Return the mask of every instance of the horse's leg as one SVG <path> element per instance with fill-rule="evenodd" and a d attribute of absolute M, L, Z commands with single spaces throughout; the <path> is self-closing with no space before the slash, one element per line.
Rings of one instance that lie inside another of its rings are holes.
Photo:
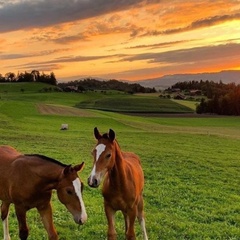
<path fill-rule="evenodd" d="M 104 206 L 105 212 L 107 218 L 108 224 L 108 235 L 107 239 L 110 240 L 116 240 L 116 236 L 117 236 L 115 228 L 115 217 L 114 219 L 115 212 L 111 207 L 104 202 Z"/>
<path fill-rule="evenodd" d="M 128 230 L 129 222 L 128 216 L 124 211 L 123 216 L 124 214 L 125 226 L 125 234 L 126 234 Z"/>
<path fill-rule="evenodd" d="M 146 230 L 144 215 L 143 208 L 143 197 L 141 194 L 140 200 L 138 206 L 138 212 L 137 217 L 143 233 L 144 240 L 148 240 L 148 238 Z"/>
<path fill-rule="evenodd" d="M 48 239 L 51 240 L 58 240 L 58 236 L 54 226 L 53 224 L 52 209 L 50 202 L 44 206 L 40 207 L 42 208 L 37 208 L 38 211 L 42 219 L 43 224 L 48 234 Z"/>
<path fill-rule="evenodd" d="M 28 229 L 26 221 L 26 211 L 28 211 L 24 208 L 20 206 L 15 205 L 15 210 L 18 222 L 19 228 L 19 238 L 22 240 L 26 240 L 28 237 L 29 230 Z"/>
<path fill-rule="evenodd" d="M 128 229 L 126 235 L 126 239 L 129 240 L 134 240 L 137 238 L 135 237 L 134 224 L 136 219 L 137 213 L 137 208 L 135 205 L 133 208 L 128 210 L 127 213 L 129 221 L 129 224 Z"/>
<path fill-rule="evenodd" d="M 9 233 L 9 226 L 8 219 L 9 209 L 10 203 L 2 202 L 1 209 L 1 218 L 3 222 L 3 228 L 4 236 L 4 240 L 9 240 L 11 239 Z"/>

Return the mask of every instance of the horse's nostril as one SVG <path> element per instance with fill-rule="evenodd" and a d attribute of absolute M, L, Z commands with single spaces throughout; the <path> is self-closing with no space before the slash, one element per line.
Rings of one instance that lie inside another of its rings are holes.
<path fill-rule="evenodd" d="M 98 182 L 97 179 L 94 179 L 94 185 L 95 187 L 98 186 Z"/>
<path fill-rule="evenodd" d="M 90 187 L 94 187 L 94 188 L 98 187 L 99 183 L 97 179 L 94 177 L 91 178 L 90 176 L 88 179 L 88 184 Z"/>

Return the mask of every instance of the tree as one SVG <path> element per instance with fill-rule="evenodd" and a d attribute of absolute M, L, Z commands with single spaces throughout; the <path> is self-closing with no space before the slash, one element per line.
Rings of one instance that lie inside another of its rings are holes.
<path fill-rule="evenodd" d="M 202 97 L 200 104 L 197 105 L 196 109 L 196 113 L 200 114 L 208 112 L 207 111 L 207 103 L 205 99 L 203 98 Z"/>
<path fill-rule="evenodd" d="M 9 72 L 5 74 L 5 77 L 6 81 L 12 82 L 16 81 L 16 77 L 15 73 Z"/>
<path fill-rule="evenodd" d="M 33 77 L 31 73 L 26 72 L 22 75 L 23 79 L 22 77 L 22 82 L 32 82 L 33 81 Z"/>
<path fill-rule="evenodd" d="M 0 82 L 5 82 L 5 79 L 1 73 L 0 76 Z"/>
<path fill-rule="evenodd" d="M 38 82 L 38 80 L 40 77 L 40 72 L 37 70 L 32 70 L 31 74 L 33 78 L 34 83 L 35 82 Z"/>
<path fill-rule="evenodd" d="M 49 84 L 53 85 L 57 85 L 57 81 L 54 73 L 52 72 L 50 73 Z"/>

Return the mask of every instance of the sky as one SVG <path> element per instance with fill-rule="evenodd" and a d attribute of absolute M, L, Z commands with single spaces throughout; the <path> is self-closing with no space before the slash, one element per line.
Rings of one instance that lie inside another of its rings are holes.
<path fill-rule="evenodd" d="M 135 81 L 160 77 L 166 75 L 188 73 L 216 72 L 224 70 L 240 70 L 240 0 L 158 0 L 0 0 L 0 74 L 4 75 L 9 72 L 17 73 L 35 70 L 46 73 L 54 72 L 58 81 L 68 81 L 86 77 Z"/>

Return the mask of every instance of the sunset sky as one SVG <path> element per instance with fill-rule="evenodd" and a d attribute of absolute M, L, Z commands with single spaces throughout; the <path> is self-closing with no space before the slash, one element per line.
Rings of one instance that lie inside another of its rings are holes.
<path fill-rule="evenodd" d="M 191 73 L 214 72 L 225 70 L 240 70 L 240 0 L 199 0 L 193 1 L 173 0 L 57 0 L 0 0 L 0 73 L 4 75 L 9 72 L 15 73 L 36 70 L 46 73 L 54 72 L 58 81 L 74 80 L 83 77 L 98 77 L 106 79 L 131 80 L 139 80 L 160 77 L 164 75 L 179 73 Z"/>

